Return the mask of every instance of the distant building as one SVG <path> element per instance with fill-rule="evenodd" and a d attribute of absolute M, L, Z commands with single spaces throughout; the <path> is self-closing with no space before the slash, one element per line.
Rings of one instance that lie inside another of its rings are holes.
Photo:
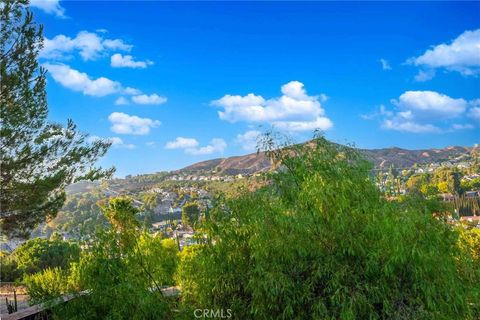
<path fill-rule="evenodd" d="M 478 191 L 469 191 L 465 192 L 465 197 L 467 198 L 471 198 L 480 197 L 480 190 L 476 190 Z"/>

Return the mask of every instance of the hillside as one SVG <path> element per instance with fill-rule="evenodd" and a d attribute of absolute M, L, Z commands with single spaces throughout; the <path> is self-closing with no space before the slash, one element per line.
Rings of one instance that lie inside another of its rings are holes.
<path fill-rule="evenodd" d="M 479 147 L 467 147 L 453 146 L 440 149 L 431 149 L 413 150 L 403 149 L 395 147 L 391 148 L 375 149 L 360 149 L 368 160 L 372 161 L 377 168 L 389 168 L 391 164 L 398 168 L 409 168 L 416 164 L 421 165 L 439 163 L 443 163 L 449 161 L 459 162 L 470 157 L 473 150 L 479 150 Z M 177 171 L 177 173 L 190 173 L 213 172 L 225 174 L 248 174 L 265 171 L 270 168 L 270 162 L 262 151 L 261 153 L 253 153 L 248 155 L 214 159 L 193 164 Z"/>

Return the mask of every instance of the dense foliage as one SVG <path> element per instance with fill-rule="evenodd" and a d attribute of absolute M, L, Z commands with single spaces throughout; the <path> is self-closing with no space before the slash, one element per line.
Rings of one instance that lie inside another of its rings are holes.
<path fill-rule="evenodd" d="M 50 240 L 39 238 L 29 240 L 9 254 L 5 254 L 2 259 L 1 277 L 2 281 L 21 281 L 24 276 L 30 275 L 51 268 L 59 267 L 66 270 L 72 262 L 78 261 L 80 253 L 80 249 L 77 244 L 65 241 L 55 237 Z"/>
<path fill-rule="evenodd" d="M 195 202 L 189 202 L 182 207 L 182 223 L 184 227 L 189 226 L 194 227 L 194 225 L 198 222 L 200 215 L 200 211 L 199 204 Z"/>
<path fill-rule="evenodd" d="M 161 289 L 174 284 L 173 276 L 177 267 L 178 244 L 172 239 L 165 239 L 146 233 L 139 228 L 139 223 L 135 216 L 138 211 L 132 204 L 132 200 L 127 198 L 116 198 L 109 201 L 102 209 L 109 222 L 109 227 L 98 231 L 90 241 L 86 243 L 79 262 L 73 264 L 68 272 L 60 269 L 51 269 L 26 279 L 26 284 L 29 292 L 35 300 L 44 302 L 69 292 L 79 296 L 65 305 L 58 306 L 53 310 L 60 319 L 168 319 L 172 317 L 170 304 L 162 294 Z M 51 279 L 56 279 L 57 285 L 50 284 Z"/>
<path fill-rule="evenodd" d="M 88 179 L 92 180 L 110 175 L 113 169 L 107 170 L 93 167 L 97 159 L 104 155 L 111 143 L 99 140 L 91 144 L 86 142 L 86 135 L 79 132 L 71 119 L 65 126 L 47 121 L 48 112 L 46 92 L 46 70 L 39 68 L 37 57 L 43 45 L 42 27 L 36 24 L 29 9 L 27 0 L 9 0 L 1 2 L 0 11 L 0 79 L 0 167 L 0 206 L 1 210 L 0 225 L 4 234 L 26 237 L 33 228 L 47 217 L 53 217 L 62 206 L 65 199 L 64 187 L 76 180 Z"/>
<path fill-rule="evenodd" d="M 473 319 L 480 315 L 475 310 L 478 294 L 474 280 L 475 270 L 468 255 L 463 254 L 458 245 L 458 234 L 447 225 L 433 216 L 429 206 L 419 203 L 400 204 L 385 201 L 369 178 L 369 165 L 354 151 L 330 143 L 320 137 L 314 146 L 298 146 L 270 153 L 274 160 L 282 164 L 280 172 L 271 176 L 271 184 L 255 193 L 247 193 L 238 199 L 225 201 L 210 211 L 206 228 L 208 243 L 185 252 L 177 276 L 182 289 L 182 300 L 185 308 L 231 309 L 235 318 L 247 319 Z"/>
<path fill-rule="evenodd" d="M 93 191 L 68 195 L 64 205 L 55 218 L 48 223 L 48 227 L 59 232 L 68 232 L 68 234 L 77 238 L 82 238 L 87 237 L 95 233 L 95 230 L 104 226 L 107 221 L 101 211 L 97 203 L 105 198 L 96 190 Z"/>
<path fill-rule="evenodd" d="M 57 267 L 53 268 L 48 268 L 40 272 L 34 274 L 28 275 L 23 279 L 24 283 L 28 289 L 29 301 L 31 304 L 35 304 L 43 302 L 49 302 L 58 297 L 62 294 L 70 291 L 68 273 L 60 268 Z"/>

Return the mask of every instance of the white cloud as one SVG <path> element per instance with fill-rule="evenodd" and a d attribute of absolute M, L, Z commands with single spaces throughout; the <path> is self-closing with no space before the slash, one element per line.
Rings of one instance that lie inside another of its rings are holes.
<path fill-rule="evenodd" d="M 419 70 L 419 71 L 415 77 L 414 76 L 415 81 L 419 82 L 423 82 L 431 80 L 435 75 L 435 70 L 433 69 L 429 69 L 431 70 Z"/>
<path fill-rule="evenodd" d="M 124 94 L 131 95 L 140 95 L 142 93 L 141 90 L 134 88 L 130 87 L 126 87 L 123 91 Z"/>
<path fill-rule="evenodd" d="M 146 135 L 150 132 L 151 128 L 157 127 L 161 124 L 160 121 L 147 118 L 141 118 L 137 116 L 133 116 L 120 112 L 114 112 L 107 117 L 112 124 L 110 129 L 114 132 L 120 134 Z"/>
<path fill-rule="evenodd" d="M 173 141 L 168 142 L 165 146 L 166 149 L 183 149 L 186 154 L 195 155 L 207 155 L 215 153 L 222 153 L 227 146 L 226 142 L 223 139 L 217 138 L 212 139 L 208 145 L 201 147 L 200 148 L 197 139 L 191 138 L 178 137 Z"/>
<path fill-rule="evenodd" d="M 166 149 L 179 149 L 194 148 L 198 146 L 199 144 L 197 140 L 193 138 L 190 138 L 178 137 L 173 141 L 168 142 L 165 146 Z"/>
<path fill-rule="evenodd" d="M 382 58 L 382 59 L 379 60 L 382 66 L 382 69 L 385 70 L 390 70 L 392 69 L 388 61 Z"/>
<path fill-rule="evenodd" d="M 445 43 L 437 45 L 428 50 L 422 55 L 418 57 L 411 58 L 406 62 L 415 65 L 425 67 L 430 69 L 443 68 L 447 70 L 459 72 L 464 75 L 477 75 L 480 71 L 480 29 L 470 31 L 466 31 L 464 32 L 449 44 L 445 44 Z"/>
<path fill-rule="evenodd" d="M 211 140 L 209 145 L 203 147 L 191 148 L 187 148 L 185 149 L 185 153 L 193 155 L 207 155 L 215 153 L 223 153 L 224 150 L 227 146 L 226 142 L 223 139 L 215 138 Z"/>
<path fill-rule="evenodd" d="M 33 7 L 37 8 L 45 12 L 50 14 L 54 14 L 58 17 L 64 17 L 65 9 L 59 5 L 59 0 L 30 0 L 30 6 Z"/>
<path fill-rule="evenodd" d="M 406 132 L 417 133 L 436 133 L 441 131 L 439 128 L 431 124 L 421 124 L 410 121 L 404 121 L 400 119 L 388 119 L 383 122 L 382 127 L 386 129 Z"/>
<path fill-rule="evenodd" d="M 127 105 L 129 103 L 127 99 L 124 97 L 122 96 L 116 99 L 114 104 L 117 105 Z"/>
<path fill-rule="evenodd" d="M 468 114 L 471 118 L 480 122 L 480 107 L 474 107 L 470 109 Z"/>
<path fill-rule="evenodd" d="M 411 112 L 415 118 L 438 119 L 445 119 L 457 117 L 464 113 L 468 105 L 467 101 L 461 98 L 455 99 L 443 94 L 433 91 L 407 91 L 400 96 L 398 100 L 393 99 L 392 103 L 397 106 L 402 110 L 406 112 Z"/>
<path fill-rule="evenodd" d="M 276 125 L 281 129 L 292 131 L 311 130 L 314 125 L 321 125 L 318 129 L 327 130 L 332 127 L 332 123 L 329 119 L 325 117 L 325 112 L 320 103 L 328 98 L 326 95 L 314 96 L 309 96 L 304 88 L 303 83 L 296 81 L 292 81 L 280 87 L 283 95 L 277 98 L 265 99 L 261 96 L 250 93 L 245 96 L 233 95 L 226 95 L 219 99 L 211 103 L 224 109 L 218 112 L 220 119 L 234 123 L 239 121 L 243 121 L 251 123 L 257 123 L 264 122 Z"/>
<path fill-rule="evenodd" d="M 132 97 L 132 101 L 136 104 L 140 104 L 147 105 L 147 104 L 154 105 L 158 105 L 167 102 L 167 98 L 156 94 L 154 94 L 148 95 L 144 94 L 142 95 L 137 95 Z"/>
<path fill-rule="evenodd" d="M 310 121 L 279 121 L 273 122 L 273 125 L 281 130 L 292 132 L 305 131 L 313 131 L 317 129 L 324 131 L 331 129 L 333 125 L 332 121 L 326 117 L 319 117 L 314 120 Z"/>
<path fill-rule="evenodd" d="M 380 112 L 373 115 L 370 119 L 377 116 L 383 116 L 382 126 L 384 129 L 417 133 L 437 133 L 458 130 L 470 129 L 472 125 L 466 124 L 450 123 L 454 119 L 462 119 L 466 116 L 468 107 L 473 105 L 476 100 L 468 102 L 460 97 L 456 99 L 440 93 L 432 91 L 407 91 L 401 95 L 398 99 L 392 99 L 391 102 L 396 107 L 396 111 L 390 111 L 383 108 Z"/>
<path fill-rule="evenodd" d="M 104 55 L 109 51 L 115 50 L 130 51 L 132 46 L 124 43 L 123 40 L 117 39 L 104 39 L 96 33 L 85 31 L 80 31 L 74 39 L 64 35 L 58 35 L 51 39 L 45 38 L 44 41 L 44 47 L 40 54 L 40 58 L 55 59 L 66 59 L 70 57 L 71 52 L 78 51 L 83 60 L 87 61 L 90 60 L 94 60 Z"/>
<path fill-rule="evenodd" d="M 96 79 L 92 79 L 85 73 L 83 73 L 71 68 L 67 65 L 63 64 L 57 64 L 45 63 L 43 65 L 56 82 L 60 83 L 61 85 L 74 91 L 81 92 L 86 95 L 95 96 L 99 97 L 119 92 L 121 89 L 121 84 L 117 82 L 104 77 L 100 77 Z"/>
<path fill-rule="evenodd" d="M 144 61 L 135 61 L 133 57 L 130 55 L 126 55 L 122 56 L 122 54 L 118 53 L 117 53 L 111 56 L 111 66 L 114 67 L 120 68 L 124 67 L 129 68 L 145 68 L 149 65 L 153 65 L 153 62 L 148 60 Z"/>
<path fill-rule="evenodd" d="M 130 51 L 133 46 L 125 43 L 120 39 L 107 39 L 102 41 L 102 43 L 104 47 L 108 49 L 113 50 Z"/>
<path fill-rule="evenodd" d="M 467 130 L 474 129 L 474 126 L 471 124 L 453 124 L 451 128 L 452 131 L 463 130 Z"/>
<path fill-rule="evenodd" d="M 121 138 L 117 137 L 112 137 L 108 139 L 112 142 L 112 146 L 115 148 L 118 148 L 133 149 L 136 147 L 134 144 L 125 143 Z"/>
<path fill-rule="evenodd" d="M 120 82 L 101 77 L 93 79 L 87 74 L 71 68 L 70 66 L 60 63 L 44 63 L 42 66 L 46 68 L 55 81 L 65 87 L 74 91 L 81 92 L 85 95 L 100 97 L 117 93 L 131 95 L 135 95 L 131 98 L 133 102 L 139 104 L 159 104 L 164 103 L 168 100 L 166 97 L 158 96 L 157 94 L 147 95 L 140 95 L 141 91 L 135 88 L 129 87 L 123 88 Z M 123 97 L 119 97 L 115 102 L 116 105 L 121 105 L 128 104 L 128 100 Z"/>
<path fill-rule="evenodd" d="M 361 114 L 360 117 L 365 120 L 371 120 L 376 118 L 380 116 L 386 116 L 390 117 L 393 116 L 393 112 L 386 109 L 385 105 L 381 104 L 379 107 L 379 111 L 376 111 L 370 114 Z"/>
<path fill-rule="evenodd" d="M 236 142 L 241 145 L 242 148 L 247 151 L 252 151 L 256 149 L 257 147 L 258 139 L 261 134 L 261 132 L 256 130 L 249 130 L 242 134 L 238 134 L 236 138 Z"/>
<path fill-rule="evenodd" d="M 107 140 L 111 142 L 113 148 L 117 148 L 134 149 L 136 146 L 133 144 L 129 144 L 124 142 L 121 138 L 117 137 L 103 138 L 93 135 L 94 136 L 89 136 L 87 139 L 88 142 L 92 143 L 98 140 Z"/>
<path fill-rule="evenodd" d="M 326 94 L 322 93 L 319 95 L 319 98 L 321 102 L 326 102 L 329 98 Z"/>

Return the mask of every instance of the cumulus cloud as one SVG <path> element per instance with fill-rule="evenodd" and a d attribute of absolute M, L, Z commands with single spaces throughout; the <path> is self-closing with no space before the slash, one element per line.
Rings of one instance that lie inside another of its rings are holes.
<path fill-rule="evenodd" d="M 277 121 L 273 122 L 273 125 L 281 130 L 293 132 L 304 131 L 313 131 L 319 129 L 324 131 L 329 129 L 333 127 L 333 123 L 329 118 L 325 117 L 318 117 L 312 121 Z"/>
<path fill-rule="evenodd" d="M 131 95 L 140 95 L 142 93 L 141 90 L 134 88 L 130 87 L 126 87 L 123 91 L 124 94 Z"/>
<path fill-rule="evenodd" d="M 253 151 L 257 148 L 258 140 L 258 139 L 261 134 L 261 132 L 256 130 L 249 130 L 242 134 L 238 134 L 236 138 L 236 141 L 244 150 L 249 151 Z"/>
<path fill-rule="evenodd" d="M 467 130 L 474 129 L 474 126 L 471 124 L 453 124 L 451 128 L 452 131 L 463 130 Z"/>
<path fill-rule="evenodd" d="M 130 51 L 132 46 L 125 43 L 120 39 L 104 39 L 99 34 L 86 31 L 81 31 L 73 38 L 63 35 L 58 35 L 51 39 L 45 38 L 44 41 L 44 47 L 40 53 L 40 58 L 55 59 L 68 59 L 74 51 L 78 51 L 84 61 L 93 60 L 105 55 L 108 52 L 113 50 Z"/>
<path fill-rule="evenodd" d="M 207 155 L 215 153 L 222 153 L 227 146 L 226 142 L 223 139 L 217 138 L 212 139 L 208 145 L 199 148 L 199 144 L 196 139 L 192 138 L 177 137 L 174 141 L 168 142 L 165 146 L 166 149 L 183 149 L 186 154 L 195 155 Z"/>
<path fill-rule="evenodd" d="M 277 125 L 281 129 L 296 131 L 311 130 L 314 125 L 320 125 L 313 129 L 328 130 L 333 126 L 332 122 L 325 116 L 325 112 L 320 102 L 327 99 L 327 95 L 313 96 L 309 96 L 304 87 L 303 83 L 296 81 L 291 81 L 281 87 L 282 96 L 270 99 L 265 99 L 261 96 L 250 93 L 245 96 L 235 95 L 226 95 L 219 99 L 211 102 L 212 104 L 222 108 L 218 113 L 220 119 L 233 123 L 241 121 L 252 123 L 267 123 Z"/>
<path fill-rule="evenodd" d="M 448 119 L 457 117 L 464 113 L 468 105 L 467 101 L 461 98 L 455 99 L 443 94 L 433 91 L 407 91 L 400 96 L 398 100 L 393 99 L 392 103 L 398 107 L 404 112 L 404 117 L 411 115 L 412 117 L 424 119 Z"/>
<path fill-rule="evenodd" d="M 149 60 L 143 61 L 135 61 L 132 55 L 123 55 L 119 53 L 117 53 L 111 56 L 111 65 L 112 67 L 121 68 L 145 68 L 149 65 L 153 65 L 153 62 Z"/>
<path fill-rule="evenodd" d="M 101 77 L 94 79 L 85 73 L 78 71 L 63 63 L 44 63 L 42 66 L 46 68 L 54 80 L 62 86 L 77 92 L 81 92 L 85 95 L 100 97 L 113 94 L 122 94 L 133 95 L 132 102 L 139 104 L 159 104 L 167 102 L 167 98 L 154 94 L 149 95 L 141 94 L 141 91 L 135 88 L 129 87 L 124 88 L 120 82 L 109 79 L 105 77 Z M 119 97 L 115 102 L 116 105 L 123 105 L 128 104 L 128 100 L 123 97 Z"/>
<path fill-rule="evenodd" d="M 386 109 L 385 105 L 381 104 L 379 107 L 379 110 L 370 114 L 361 114 L 360 117 L 365 120 L 371 120 L 376 118 L 380 116 L 386 116 L 390 117 L 393 116 L 393 112 Z"/>
<path fill-rule="evenodd" d="M 439 128 L 431 124 L 422 124 L 411 121 L 406 120 L 401 118 L 387 119 L 383 122 L 382 127 L 385 129 L 407 132 L 416 133 L 437 133 L 441 131 Z"/>
<path fill-rule="evenodd" d="M 112 125 L 110 129 L 114 132 L 119 134 L 123 134 L 144 135 L 148 134 L 152 128 L 158 127 L 161 123 L 157 120 L 153 120 L 149 118 L 142 118 L 135 116 L 130 115 L 120 112 L 113 112 L 108 118 Z"/>
<path fill-rule="evenodd" d="M 186 154 L 197 155 L 207 155 L 215 153 L 223 153 L 223 152 L 227 146 L 226 142 L 222 139 L 218 138 L 213 138 L 207 146 L 200 147 L 194 148 L 189 148 L 185 149 Z"/>
<path fill-rule="evenodd" d="M 131 98 L 133 103 L 137 104 L 148 105 L 158 105 L 167 102 L 167 98 L 165 97 L 154 94 L 148 95 L 144 94 L 142 95 L 138 95 L 134 96 Z"/>
<path fill-rule="evenodd" d="M 194 148 L 198 146 L 199 144 L 197 140 L 193 138 L 190 138 L 178 137 L 173 141 L 168 142 L 165 146 L 166 149 L 179 149 Z"/>
<path fill-rule="evenodd" d="M 445 43 L 434 46 L 426 51 L 422 56 L 410 58 L 407 63 L 423 67 L 429 69 L 433 69 L 442 68 L 451 71 L 456 71 L 466 76 L 473 75 L 477 75 L 480 71 L 480 29 L 470 31 L 466 31 L 448 44 Z"/>
<path fill-rule="evenodd" d="M 383 118 L 382 125 L 383 129 L 417 133 L 437 133 L 474 128 L 471 124 L 465 123 L 466 124 L 451 123 L 455 120 L 463 120 L 467 114 L 467 110 L 473 103 L 461 98 L 452 98 L 444 94 L 433 91 L 406 91 L 397 99 L 392 99 L 391 102 L 395 108 L 394 110 L 388 110 L 382 106 L 380 112 L 374 114 L 370 117 L 364 117 L 364 119 L 371 119 L 378 116 Z"/>
<path fill-rule="evenodd" d="M 474 107 L 469 110 L 469 117 L 480 122 L 480 107 Z"/>
<path fill-rule="evenodd" d="M 47 69 L 54 80 L 63 86 L 77 92 L 81 92 L 85 95 L 95 96 L 99 97 L 108 95 L 119 92 L 121 89 L 121 84 L 117 82 L 104 77 L 100 77 L 96 79 L 91 79 L 87 74 L 71 68 L 67 65 L 58 63 L 56 64 L 46 63 L 42 65 Z"/>
<path fill-rule="evenodd" d="M 118 148 L 133 149 L 136 147 L 134 144 L 125 143 L 121 138 L 117 137 L 112 137 L 108 139 L 112 142 L 112 146 L 115 148 Z"/>
<path fill-rule="evenodd" d="M 58 0 L 30 0 L 30 6 L 33 7 L 37 8 L 49 14 L 53 14 L 57 16 L 58 17 L 64 17 L 65 12 L 64 8 L 60 6 L 59 2 L 61 2 Z"/>
<path fill-rule="evenodd" d="M 429 70 L 419 70 L 419 71 L 415 77 L 414 76 L 415 81 L 419 82 L 423 82 L 431 80 L 435 75 L 435 70 L 431 69 Z"/>
<path fill-rule="evenodd" d="M 116 99 L 114 104 L 117 105 L 125 105 L 129 104 L 128 100 L 124 97 L 122 96 Z"/>
<path fill-rule="evenodd" d="M 379 60 L 382 66 L 382 69 L 385 70 L 390 70 L 392 69 L 388 61 L 387 60 L 382 58 L 382 59 Z"/>
<path fill-rule="evenodd" d="M 117 137 L 102 138 L 94 135 L 95 136 L 89 136 L 87 139 L 88 142 L 94 142 L 98 140 L 106 140 L 111 142 L 113 148 L 117 148 L 122 149 L 120 148 L 129 149 L 133 149 L 137 147 L 133 144 L 125 143 L 121 138 Z"/>

